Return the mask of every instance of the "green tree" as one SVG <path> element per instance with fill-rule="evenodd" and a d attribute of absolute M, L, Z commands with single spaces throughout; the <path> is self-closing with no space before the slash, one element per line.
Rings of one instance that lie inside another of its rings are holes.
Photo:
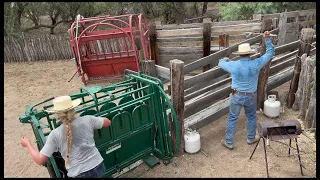
<path fill-rule="evenodd" d="M 262 2 L 264 3 L 258 2 L 241 2 L 239 3 L 234 2 L 230 3 L 220 3 L 219 6 L 221 10 L 220 11 L 223 20 L 247 20 L 252 18 L 253 14 L 258 13 L 264 14 L 269 13 L 273 13 L 300 10 L 313 9 L 316 7 L 314 2 Z"/>

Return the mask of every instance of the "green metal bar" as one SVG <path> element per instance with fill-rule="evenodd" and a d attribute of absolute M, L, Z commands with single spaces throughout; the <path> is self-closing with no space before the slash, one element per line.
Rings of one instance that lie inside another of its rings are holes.
<path fill-rule="evenodd" d="M 38 106 L 39 105 L 52 100 L 55 98 L 53 97 L 51 97 L 37 104 L 34 105 L 34 106 L 33 105 L 29 111 L 30 112 L 32 112 L 34 107 Z"/>
<path fill-rule="evenodd" d="M 37 125 L 35 124 L 39 124 L 36 122 L 38 122 L 37 118 L 33 115 L 31 115 L 32 125 L 35 125 L 35 126 L 34 127 L 36 134 L 38 134 L 38 138 L 37 139 L 38 141 L 42 146 L 43 147 L 46 141 L 46 139 L 43 133 L 42 129 L 40 129 L 40 125 Z M 54 158 L 52 157 L 50 157 L 48 158 L 49 164 L 50 162 L 55 172 L 56 177 L 61 178 L 61 176 L 59 172 L 59 170 L 56 163 Z M 40 152 L 40 149 L 39 150 Z"/>
<path fill-rule="evenodd" d="M 162 103 L 161 102 L 162 108 L 160 109 L 162 109 L 164 120 L 164 126 L 167 131 L 166 131 L 168 139 L 167 140 L 169 148 L 169 152 L 171 156 L 173 152 L 172 151 L 172 143 L 169 133 L 168 115 L 167 114 L 166 102 L 164 98 L 162 97 L 164 96 L 160 96 Z"/>
<path fill-rule="evenodd" d="M 128 95 L 128 94 L 132 94 L 133 93 L 142 90 L 140 89 L 136 89 L 138 90 L 134 90 L 130 92 L 121 94 L 120 96 L 117 96 L 113 99 L 108 99 L 97 103 L 97 105 L 102 105 L 102 104 L 113 101 L 122 97 L 124 97 Z M 81 108 L 76 109 L 76 111 L 77 113 L 83 111 L 81 110 L 86 110 L 96 106 L 96 105 L 89 105 L 89 106 Z M 141 89 L 149 88 L 147 87 L 148 86 L 144 87 Z"/>
<path fill-rule="evenodd" d="M 85 102 L 84 97 L 89 96 L 90 96 L 89 94 L 85 92 L 85 93 L 80 92 L 82 93 L 78 94 L 73 94 L 68 96 L 70 96 L 72 100 L 80 98 L 83 98 L 82 103 L 80 105 L 86 104 L 87 103 L 95 101 L 93 99 L 91 100 L 86 101 Z M 132 87 L 126 87 L 128 88 L 121 89 L 112 93 L 115 93 L 113 94 L 118 93 L 124 91 L 127 89 L 129 89 Z M 49 104 L 51 105 L 43 106 L 44 109 L 47 109 L 53 107 L 53 104 Z M 100 96 L 96 99 L 99 99 L 109 96 L 108 94 Z M 81 89 L 80 91 L 82 91 Z"/>
<path fill-rule="evenodd" d="M 158 132 L 160 136 L 160 140 L 159 138 L 158 140 L 160 144 L 159 150 L 163 153 L 164 156 L 165 154 L 165 146 L 163 140 L 164 137 L 163 130 L 161 123 L 160 114 L 158 110 L 159 109 L 159 105 L 156 100 L 157 100 L 157 97 L 155 94 L 154 98 L 154 102 L 153 100 L 155 112 L 154 111 L 156 118 L 157 119 L 155 119 L 158 125 L 157 128 L 158 126 Z M 156 94 L 155 91 L 156 93 L 156 88 L 155 86 L 151 86 L 153 87 L 153 92 Z"/>
<path fill-rule="evenodd" d="M 177 116 L 175 111 L 171 103 L 170 102 L 169 98 L 166 95 L 166 94 L 162 88 L 159 88 L 160 91 L 162 95 L 166 100 L 167 101 L 169 106 L 171 110 L 171 115 L 172 113 L 173 120 L 175 123 L 176 129 L 175 127 L 176 131 L 176 143 L 174 152 L 172 156 L 167 158 L 163 158 L 166 160 L 170 160 L 169 161 L 174 157 L 175 157 L 175 156 L 178 151 L 180 143 L 180 137 L 181 139 L 179 124 Z"/>
<path fill-rule="evenodd" d="M 133 131 L 129 133 L 125 136 L 119 137 L 119 138 L 115 140 L 116 139 L 112 139 L 112 140 L 105 143 L 101 144 L 98 146 L 97 147 L 98 149 L 102 149 L 113 145 L 125 140 L 137 134 L 136 133 L 136 132 Z M 151 128 L 152 128 L 153 124 L 151 123 L 149 124 L 143 125 L 140 130 L 143 131 L 145 131 Z"/>
<path fill-rule="evenodd" d="M 168 154 L 166 155 L 170 156 L 172 153 L 171 145 L 171 141 L 169 133 L 169 128 L 168 123 L 167 114 L 165 106 L 165 103 L 162 96 L 160 95 L 160 91 L 159 93 L 159 97 L 160 107 L 161 117 L 164 129 L 165 137 L 166 137 L 165 141 L 167 146 L 167 152 Z"/>
<path fill-rule="evenodd" d="M 155 99 L 159 100 L 156 102 L 158 107 L 157 108 L 158 112 L 159 110 L 159 114 L 158 118 L 161 125 L 162 132 L 164 137 L 164 139 L 162 139 L 164 143 L 164 147 L 165 153 L 166 155 L 170 154 L 169 150 L 168 139 L 170 142 L 169 136 L 168 138 L 168 133 L 165 133 L 169 131 L 168 130 L 164 125 L 163 112 L 161 104 L 160 100 L 161 102 L 159 91 L 156 91 L 155 95 Z M 157 86 L 155 86 L 155 89 L 157 89 Z"/>
<path fill-rule="evenodd" d="M 98 113 L 97 116 L 107 116 L 108 114 L 112 114 L 112 113 L 120 111 L 118 110 L 120 109 L 124 109 L 128 107 L 133 106 L 139 103 L 140 103 L 140 101 L 149 99 L 153 94 L 149 94 L 149 95 L 136 99 L 132 102 L 132 101 L 127 102 L 123 104 L 117 106 L 109 109 L 109 112 L 108 112 L 101 114 Z"/>

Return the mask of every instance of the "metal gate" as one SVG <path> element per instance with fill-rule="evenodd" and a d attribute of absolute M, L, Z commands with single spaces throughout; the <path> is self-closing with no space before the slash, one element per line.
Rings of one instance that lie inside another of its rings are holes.
<path fill-rule="evenodd" d="M 70 43 L 75 59 L 77 70 L 82 79 L 83 83 L 86 83 L 93 79 L 102 79 L 106 77 L 122 75 L 125 69 L 130 69 L 134 71 L 139 71 L 139 58 L 137 49 L 135 42 L 141 42 L 145 59 L 150 59 L 151 50 L 150 45 L 149 34 L 144 16 L 141 14 L 128 14 L 130 15 L 112 16 L 114 17 L 105 16 L 86 18 L 78 15 L 76 19 L 69 30 L 71 40 Z"/>
<path fill-rule="evenodd" d="M 149 157 L 153 155 L 167 163 L 174 157 L 178 149 L 180 138 L 178 121 L 173 107 L 170 102 L 163 89 L 163 85 L 160 80 L 146 75 L 129 70 L 125 70 L 125 81 L 106 87 L 94 86 L 89 88 L 85 87 L 80 89 L 80 93 L 70 95 L 73 100 L 81 98 L 82 102 L 76 111 L 80 116 L 89 115 L 108 117 L 112 123 L 110 127 L 97 130 L 94 133 L 94 138 L 98 149 L 104 159 L 106 170 L 105 175 L 109 177 L 116 172 L 145 157 Z M 47 104 L 54 98 L 50 98 L 31 107 L 27 105 L 25 115 L 19 118 L 20 122 L 25 123 L 30 123 L 33 128 L 39 150 L 43 147 L 46 138 L 52 130 L 60 125 L 61 121 L 57 120 L 53 115 L 46 112 L 45 110 L 52 107 L 52 104 Z M 62 177 L 66 171 L 64 165 L 63 160 L 58 153 L 54 157 L 50 157 L 46 165 L 49 171 L 51 177 Z M 176 144 L 171 142 L 168 120 L 170 114 L 171 114 L 174 121 L 177 138 Z M 41 104 L 42 108 L 34 109 Z"/>

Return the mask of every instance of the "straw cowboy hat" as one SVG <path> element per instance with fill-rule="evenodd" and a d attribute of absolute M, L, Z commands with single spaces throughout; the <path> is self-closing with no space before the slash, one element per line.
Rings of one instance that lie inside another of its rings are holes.
<path fill-rule="evenodd" d="M 232 54 L 241 55 L 252 54 L 257 53 L 253 50 L 252 50 L 249 43 L 242 43 L 244 44 L 240 44 L 238 47 L 238 51 L 237 51 Z"/>
<path fill-rule="evenodd" d="M 54 105 L 53 109 L 50 109 L 46 110 L 47 112 L 52 113 L 62 112 L 67 111 L 76 107 L 81 103 L 81 99 L 77 99 L 73 101 L 72 101 L 70 96 L 62 96 L 55 98 L 53 101 L 53 105 Z"/>

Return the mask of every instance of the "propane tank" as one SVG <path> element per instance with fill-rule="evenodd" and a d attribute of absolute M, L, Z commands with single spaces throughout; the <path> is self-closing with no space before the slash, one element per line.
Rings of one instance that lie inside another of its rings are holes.
<path fill-rule="evenodd" d="M 278 117 L 280 114 L 280 101 L 277 101 L 276 99 L 276 95 L 269 95 L 267 100 L 264 103 L 264 114 L 269 117 Z"/>
<path fill-rule="evenodd" d="M 188 153 L 194 153 L 198 152 L 201 148 L 200 136 L 198 132 L 190 130 L 191 129 L 187 129 L 185 132 L 184 136 L 185 146 L 185 151 Z"/>

